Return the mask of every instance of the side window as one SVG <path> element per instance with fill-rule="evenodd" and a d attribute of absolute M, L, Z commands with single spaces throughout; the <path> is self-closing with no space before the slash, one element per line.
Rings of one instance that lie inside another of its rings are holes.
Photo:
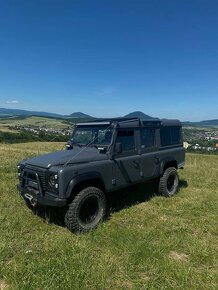
<path fill-rule="evenodd" d="M 172 140 L 172 144 L 180 144 L 181 142 L 181 129 L 178 127 L 174 127 L 172 128 L 171 129 L 171 134 Z"/>
<path fill-rule="evenodd" d="M 142 149 L 146 148 L 150 148 L 155 146 L 155 129 L 153 128 L 143 128 L 139 131 L 141 131 L 141 147 Z"/>
<path fill-rule="evenodd" d="M 162 127 L 160 131 L 161 143 L 162 146 L 166 146 L 170 145 L 181 144 L 181 131 L 180 127 Z"/>
<path fill-rule="evenodd" d="M 135 149 L 134 131 L 135 130 L 119 130 L 117 136 L 116 143 L 121 143 L 123 152 L 124 151 L 130 151 Z"/>
<path fill-rule="evenodd" d="M 161 145 L 164 146 L 171 145 L 171 140 L 170 127 L 161 127 L 160 132 L 161 141 Z"/>

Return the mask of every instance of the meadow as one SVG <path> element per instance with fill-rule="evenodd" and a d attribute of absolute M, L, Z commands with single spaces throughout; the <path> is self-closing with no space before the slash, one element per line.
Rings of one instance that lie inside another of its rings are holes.
<path fill-rule="evenodd" d="M 37 142 L 21 144 L 0 144 L 0 253 L 0 289 L 55 289 L 100 289 L 197 289 L 218 289 L 218 155 L 187 154 L 185 170 L 179 170 L 180 180 L 180 191 L 172 198 L 157 196 L 152 185 L 139 185 L 111 194 L 108 203 L 109 218 L 95 230 L 87 234 L 77 235 L 71 233 L 61 223 L 49 221 L 48 216 L 40 217 L 27 208 L 16 188 L 17 180 L 16 165 L 19 160 L 63 148 L 63 143 L 44 143 Z"/>
<path fill-rule="evenodd" d="M 10 118 L 0 119 L 0 131 L 7 131 L 11 132 L 13 130 L 8 129 L 8 126 L 20 126 L 39 127 L 51 128 L 62 129 L 66 129 L 70 126 L 62 119 L 54 118 L 35 116 L 30 116 L 28 117 L 22 116 L 18 117 L 16 117 Z"/>

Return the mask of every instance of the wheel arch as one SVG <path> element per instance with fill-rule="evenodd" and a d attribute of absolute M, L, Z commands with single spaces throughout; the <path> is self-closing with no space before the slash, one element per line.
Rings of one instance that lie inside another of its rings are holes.
<path fill-rule="evenodd" d="M 91 172 L 89 173 L 82 174 L 78 176 L 77 176 L 70 181 L 66 192 L 66 197 L 68 201 L 68 203 L 72 201 L 72 200 L 79 191 L 87 187 L 94 186 L 92 187 L 96 187 L 105 192 L 105 186 L 102 178 L 99 172 Z"/>
<path fill-rule="evenodd" d="M 178 165 L 176 159 L 174 157 L 170 157 L 172 158 L 169 158 L 162 160 L 160 168 L 160 175 L 162 176 L 165 170 L 170 167 L 174 167 L 174 168 L 178 169 Z"/>

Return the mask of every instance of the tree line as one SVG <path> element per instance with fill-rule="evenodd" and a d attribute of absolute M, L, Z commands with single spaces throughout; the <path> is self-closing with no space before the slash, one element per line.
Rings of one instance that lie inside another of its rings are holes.
<path fill-rule="evenodd" d="M 44 141 L 51 142 L 49 141 L 58 142 L 66 142 L 68 141 L 70 136 L 66 136 L 44 132 L 41 132 L 37 135 L 34 134 L 30 132 L 24 131 L 23 131 L 19 133 L 8 132 L 4 132 L 0 131 L 0 143 L 21 143 L 37 141 Z"/>

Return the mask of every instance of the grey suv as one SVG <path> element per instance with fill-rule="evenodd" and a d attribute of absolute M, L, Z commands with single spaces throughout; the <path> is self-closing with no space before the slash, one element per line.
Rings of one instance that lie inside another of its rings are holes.
<path fill-rule="evenodd" d="M 178 189 L 179 183 L 177 169 L 184 167 L 185 152 L 183 147 L 181 123 L 177 120 L 155 119 L 143 120 L 136 118 L 125 119 L 120 117 L 119 119 L 102 120 L 76 124 L 71 139 L 64 150 L 21 161 L 18 165 L 18 171 L 19 181 L 18 188 L 21 194 L 31 207 L 51 206 L 56 207 L 67 207 L 65 218 L 65 224 L 72 231 L 80 231 L 85 232 L 94 228 L 103 220 L 106 210 L 106 194 L 121 188 L 149 180 L 158 180 L 158 193 L 168 196 L 174 195 Z"/>

